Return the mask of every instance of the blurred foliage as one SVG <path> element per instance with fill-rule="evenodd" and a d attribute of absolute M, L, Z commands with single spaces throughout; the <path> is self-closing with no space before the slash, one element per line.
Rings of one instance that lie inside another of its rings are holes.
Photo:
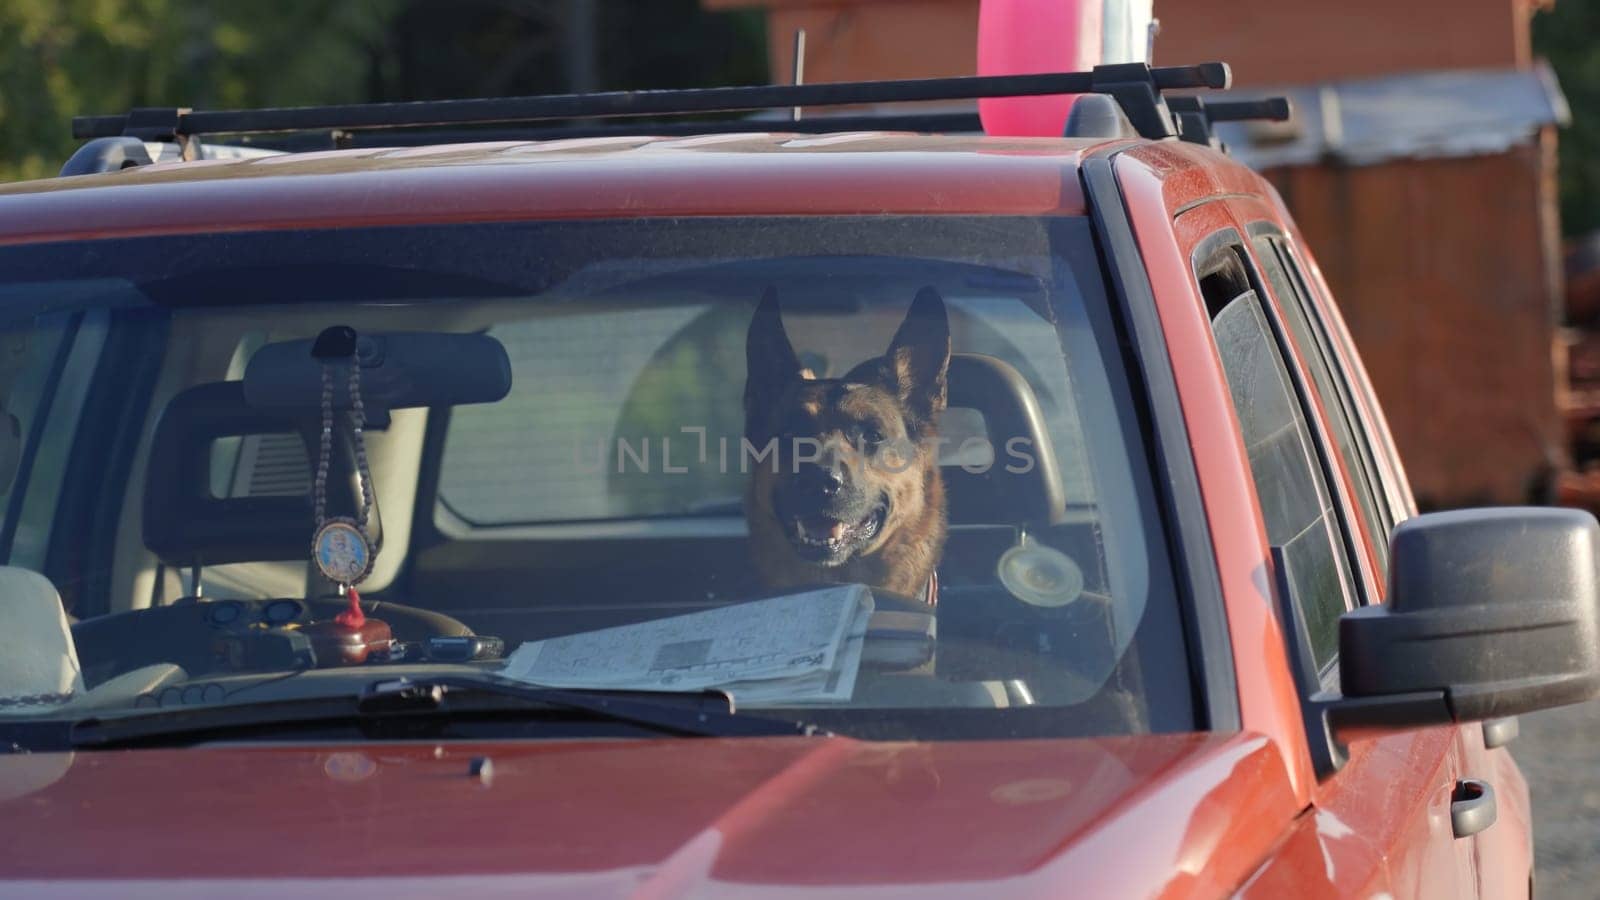
<path fill-rule="evenodd" d="M 1537 15 L 1532 25 L 1535 53 L 1550 60 L 1573 113 L 1572 125 L 1560 133 L 1560 179 L 1563 232 L 1571 236 L 1600 230 L 1600 0 L 1557 0 L 1553 7 Z"/>
<path fill-rule="evenodd" d="M 134 106 L 247 107 L 528 94 L 581 88 L 611 89 L 764 82 L 766 78 L 764 26 L 760 12 L 713 14 L 701 11 L 698 0 L 301 0 L 0 0 L 0 180 L 51 176 L 77 146 L 68 129 L 73 115 L 122 112 Z M 575 59 L 572 38 L 588 34 L 593 52 Z"/>
<path fill-rule="evenodd" d="M 371 48 L 381 46 L 385 30 L 402 5 L 396 0 L 344 0 L 338 3 L 297 0 L 271 3 L 185 2 L 181 0 L 0 0 L 0 139 L 0 178 L 52 176 L 76 146 L 69 133 L 69 119 L 76 114 L 120 112 L 141 105 L 224 106 L 353 101 L 365 96 Z"/>

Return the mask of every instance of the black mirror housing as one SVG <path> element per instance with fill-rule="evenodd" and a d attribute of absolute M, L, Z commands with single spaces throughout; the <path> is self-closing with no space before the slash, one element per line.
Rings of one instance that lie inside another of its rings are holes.
<path fill-rule="evenodd" d="M 361 369 L 361 394 L 370 422 L 386 424 L 388 411 L 405 408 L 440 407 L 496 402 L 506 397 L 512 386 L 512 370 L 507 352 L 499 340 L 486 333 L 399 332 L 358 334 L 348 328 Z M 252 409 L 280 413 L 318 413 L 322 387 L 323 361 L 312 353 L 321 338 L 278 342 L 261 347 L 248 362 L 243 379 L 244 400 Z M 341 359 L 330 363 L 334 373 L 333 407 L 343 410 L 351 407 L 347 387 L 350 362 Z"/>
<path fill-rule="evenodd" d="M 1392 534 L 1388 602 L 1345 613 L 1340 620 L 1340 697 L 1321 695 L 1315 700 L 1339 762 L 1338 746 L 1365 733 L 1381 733 L 1437 724 L 1495 719 L 1600 697 L 1600 523 L 1589 513 L 1574 509 L 1508 507 L 1453 511 L 1419 516 L 1398 525 Z"/>

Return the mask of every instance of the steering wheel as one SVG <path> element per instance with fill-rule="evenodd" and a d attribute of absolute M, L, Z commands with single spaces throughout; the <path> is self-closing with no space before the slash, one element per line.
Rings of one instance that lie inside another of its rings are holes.
<path fill-rule="evenodd" d="M 165 606 L 128 611 L 79 621 L 70 627 L 86 684 L 91 686 L 126 672 L 160 662 L 177 665 L 193 676 L 227 667 L 218 659 L 217 644 L 230 638 L 247 638 L 260 631 L 259 626 L 278 627 L 328 619 L 347 608 L 347 599 L 332 596 L 307 599 L 284 598 L 256 600 L 188 600 Z M 362 611 L 389 624 L 397 641 L 417 641 L 436 636 L 466 636 L 474 634 L 466 624 L 443 613 L 386 601 L 363 600 Z"/>

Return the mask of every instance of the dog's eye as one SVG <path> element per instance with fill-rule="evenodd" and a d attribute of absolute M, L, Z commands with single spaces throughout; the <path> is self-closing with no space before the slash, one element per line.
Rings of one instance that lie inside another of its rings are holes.
<path fill-rule="evenodd" d="M 874 447 L 881 445 L 884 441 L 885 437 L 879 429 L 871 426 L 865 426 L 861 432 L 861 438 L 864 443 L 869 446 Z"/>

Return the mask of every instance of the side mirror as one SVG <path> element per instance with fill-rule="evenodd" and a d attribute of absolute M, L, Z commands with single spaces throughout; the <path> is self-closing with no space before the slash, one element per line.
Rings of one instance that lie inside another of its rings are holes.
<path fill-rule="evenodd" d="M 1600 522 L 1585 511 L 1549 508 L 1486 508 L 1423 515 L 1397 525 L 1392 534 L 1387 603 L 1347 612 L 1339 619 L 1340 696 L 1317 698 L 1336 761 L 1350 739 L 1422 726 L 1500 718 L 1600 697 Z"/>

